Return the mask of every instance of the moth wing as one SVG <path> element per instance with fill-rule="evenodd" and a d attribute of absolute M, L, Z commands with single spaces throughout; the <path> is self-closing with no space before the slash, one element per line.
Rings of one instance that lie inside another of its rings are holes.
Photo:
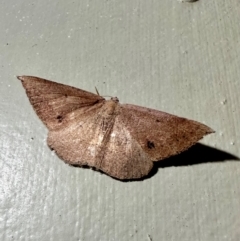
<path fill-rule="evenodd" d="M 144 151 L 150 156 L 152 161 L 162 160 L 162 159 L 178 154 L 187 149 L 193 145 L 198 141 L 203 138 L 203 136 L 214 132 L 212 129 L 205 125 L 195 121 L 183 118 L 159 111 L 138 106 L 127 104 L 122 104 L 120 110 L 120 115 L 121 121 L 124 125 L 129 131 L 134 139 L 138 142 Z"/>
<path fill-rule="evenodd" d="M 151 170 L 153 166 L 153 163 L 150 157 L 142 148 L 136 139 L 132 135 L 128 128 L 124 124 L 121 119 L 119 115 L 117 115 L 112 129 L 105 147 L 104 155 L 102 160 L 100 169 L 109 175 L 119 179 L 137 179 L 146 176 Z"/>
<path fill-rule="evenodd" d="M 49 131 L 48 136 L 47 142 L 50 147 L 55 151 L 57 155 L 70 165 L 81 166 L 87 165 L 87 166 L 99 168 L 100 163 L 98 158 L 97 158 L 101 151 L 104 137 L 104 131 L 102 125 L 104 121 L 103 114 L 103 109 L 100 105 L 99 107 L 94 106 L 93 109 L 89 109 L 84 115 L 81 113 L 81 109 L 76 110 L 72 112 L 72 118 L 67 120 L 67 124 L 60 128 Z"/>
<path fill-rule="evenodd" d="M 48 138 L 48 144 L 57 154 L 61 158 L 67 163 L 76 166 L 82 166 L 86 165 L 102 171 L 113 177 L 120 179 L 131 179 L 143 177 L 149 173 L 154 163 L 141 147 L 136 140 L 133 139 L 129 131 L 122 124 L 118 117 L 112 119 L 108 126 L 107 132 L 104 126 L 106 124 L 104 116 L 104 107 L 99 108 L 97 113 L 89 111 L 86 115 L 78 115 L 78 110 L 75 111 L 75 120 L 70 121 L 68 126 L 63 128 L 49 131 Z"/>
<path fill-rule="evenodd" d="M 18 78 L 22 83 L 28 97 L 35 111 L 39 117 L 45 124 L 49 129 L 54 129 L 59 127 L 63 125 L 65 121 L 63 120 L 73 111 L 82 108 L 82 112 L 84 112 L 90 107 L 98 103 L 104 102 L 106 100 L 104 98 L 98 95 L 79 89 L 69 86 L 61 84 L 55 82 L 40 78 L 31 76 L 18 76 Z"/>

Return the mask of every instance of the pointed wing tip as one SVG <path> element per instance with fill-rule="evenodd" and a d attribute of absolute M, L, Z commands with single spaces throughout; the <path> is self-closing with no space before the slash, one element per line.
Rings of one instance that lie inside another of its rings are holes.
<path fill-rule="evenodd" d="M 209 134 L 217 132 L 215 130 L 211 129 L 211 132 Z"/>
<path fill-rule="evenodd" d="M 17 80 L 18 79 L 22 81 L 24 80 L 24 76 L 17 76 Z"/>
<path fill-rule="evenodd" d="M 206 131 L 206 135 L 211 134 L 216 132 L 216 131 L 209 127 L 208 128 Z"/>

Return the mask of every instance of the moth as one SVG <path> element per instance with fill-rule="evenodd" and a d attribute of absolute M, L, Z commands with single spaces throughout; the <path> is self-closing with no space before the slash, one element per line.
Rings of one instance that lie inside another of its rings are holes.
<path fill-rule="evenodd" d="M 211 128 L 196 121 L 180 117 L 156 110 L 129 104 L 120 104 L 117 97 L 113 97 L 108 100 L 99 95 L 76 88 L 37 77 L 29 76 L 18 76 L 36 113 L 49 130 L 48 135 L 47 142 L 50 148 L 55 150 L 56 154 L 68 164 L 76 166 L 87 166 L 92 167 L 118 179 L 137 179 L 146 176 L 151 170 L 155 161 L 159 161 L 182 152 L 186 150 L 206 135 L 214 132 Z"/>

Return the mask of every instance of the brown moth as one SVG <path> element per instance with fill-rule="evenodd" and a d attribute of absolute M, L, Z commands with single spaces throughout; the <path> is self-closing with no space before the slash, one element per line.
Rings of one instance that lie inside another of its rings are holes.
<path fill-rule="evenodd" d="M 118 179 L 135 179 L 143 177 L 149 173 L 153 166 L 153 162 L 178 154 L 189 148 L 206 135 L 214 132 L 210 127 L 195 121 L 190 120 L 152 109 L 128 104 L 120 104 L 118 98 L 115 97 L 107 100 L 100 96 L 86 91 L 40 78 L 29 76 L 17 76 L 21 81 L 29 99 L 34 109 L 39 117 L 47 127 L 49 131 L 47 141 L 48 145 L 67 163 L 76 166 L 86 166 L 93 167 L 106 173 L 109 175 Z"/>

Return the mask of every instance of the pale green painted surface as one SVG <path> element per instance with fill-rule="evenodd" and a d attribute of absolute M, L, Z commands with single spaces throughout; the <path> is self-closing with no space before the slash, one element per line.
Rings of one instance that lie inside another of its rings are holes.
<path fill-rule="evenodd" d="M 28 0 L 22 1 L 8 0 L 1 4 L 0 13 L 0 30 L 1 34 L 0 49 L 0 99 L 0 240 L 45 240 L 126 241 L 130 240 L 137 241 L 161 240 L 200 241 L 240 241 L 240 162 L 236 161 L 213 162 L 196 165 L 159 168 L 157 173 L 149 179 L 138 182 L 124 183 L 90 170 L 70 167 L 55 156 L 46 145 L 47 130 L 34 113 L 20 83 L 14 76 L 22 74 L 40 76 L 94 92 L 96 87 L 102 95 L 118 96 L 122 103 L 132 103 L 158 109 L 203 122 L 215 129 L 216 133 L 205 138 L 202 143 L 240 157 L 240 67 L 240 24 L 239 4 L 238 0 L 228 1 L 220 0 L 185 3 L 164 0 L 142 1 L 137 0 L 105 1 L 32 1 Z"/>

